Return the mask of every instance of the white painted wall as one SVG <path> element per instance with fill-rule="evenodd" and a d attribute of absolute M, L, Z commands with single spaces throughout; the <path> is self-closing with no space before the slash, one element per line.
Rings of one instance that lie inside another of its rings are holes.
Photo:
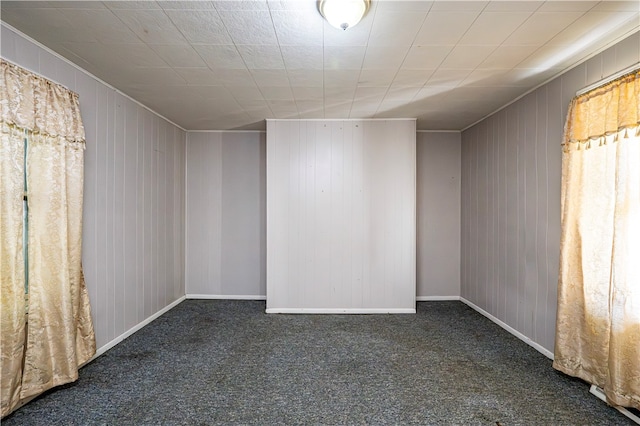
<path fill-rule="evenodd" d="M 47 50 L 3 25 L 1 29 L 1 53 L 3 58 L 61 84 L 79 94 L 81 112 L 86 133 L 83 240 L 83 267 L 92 307 L 92 314 L 99 352 L 109 347 L 184 295 L 184 190 L 185 132 Z"/>
<path fill-rule="evenodd" d="M 267 312 L 415 312 L 416 241 L 416 137 L 415 120 L 267 120 Z"/>
<path fill-rule="evenodd" d="M 219 297 L 266 298 L 266 170 L 266 154 L 265 135 L 253 132 L 187 132 L 188 175 L 187 183 L 191 196 L 187 195 L 188 223 L 200 224 L 189 229 L 190 236 L 187 240 L 187 293 L 191 297 L 215 298 Z M 417 138 L 417 300 L 459 297 L 460 293 L 460 151 L 461 141 L 459 132 L 418 132 Z M 234 278 L 232 284 L 221 278 L 223 274 Z M 222 256 L 235 256 L 235 261 L 223 261 Z M 224 223 L 231 223 L 233 227 L 222 226 L 222 214 L 227 218 Z M 222 247 L 231 248 L 223 251 Z"/>
<path fill-rule="evenodd" d="M 636 33 L 552 81 L 462 133 L 462 233 L 461 296 L 476 306 L 550 354 L 554 348 L 559 257 L 560 225 L 561 144 L 564 122 L 569 102 L 578 90 L 640 61 L 640 33 Z"/>
<path fill-rule="evenodd" d="M 187 195 L 186 290 L 188 297 L 213 298 L 264 298 L 266 277 L 265 184 L 265 135 L 261 132 L 188 132 L 187 137 L 187 172 L 186 179 Z"/>
<path fill-rule="evenodd" d="M 460 225 L 461 181 L 461 132 L 418 132 L 417 137 L 417 300 L 425 300 L 454 299 L 460 297 Z"/>

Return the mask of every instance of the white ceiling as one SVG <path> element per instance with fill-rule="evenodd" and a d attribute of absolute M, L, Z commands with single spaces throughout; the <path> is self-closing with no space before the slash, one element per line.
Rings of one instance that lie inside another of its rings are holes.
<path fill-rule="evenodd" d="M 541 83 L 624 36 L 640 29 L 640 1 L 412 1 L 372 0 L 371 8 L 360 24 L 344 32 L 329 26 L 319 14 L 316 0 L 172 1 L 1 1 L 1 19 L 188 130 L 263 129 L 265 118 L 361 118 L 416 117 L 419 130 L 463 129 Z"/>

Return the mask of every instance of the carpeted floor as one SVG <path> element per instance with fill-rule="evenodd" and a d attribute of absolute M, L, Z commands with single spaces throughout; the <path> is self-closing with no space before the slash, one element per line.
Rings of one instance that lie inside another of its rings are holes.
<path fill-rule="evenodd" d="M 82 369 L 79 380 L 45 394 L 1 421 L 3 425 L 99 425 L 320 424 L 545 425 L 625 425 L 634 423 L 587 392 L 589 385 L 552 370 L 551 361 L 460 302 L 420 302 L 417 315 L 266 315 L 264 302 L 187 300 Z"/>

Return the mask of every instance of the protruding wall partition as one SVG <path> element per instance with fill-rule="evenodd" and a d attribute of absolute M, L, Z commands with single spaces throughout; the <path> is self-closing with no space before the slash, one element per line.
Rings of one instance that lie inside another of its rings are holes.
<path fill-rule="evenodd" d="M 415 312 L 416 286 L 416 133 L 415 120 L 267 120 L 267 313 L 408 313 Z"/>

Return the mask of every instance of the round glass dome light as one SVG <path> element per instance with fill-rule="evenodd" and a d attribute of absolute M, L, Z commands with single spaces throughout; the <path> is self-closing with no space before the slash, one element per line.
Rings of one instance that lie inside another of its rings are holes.
<path fill-rule="evenodd" d="M 339 29 L 345 30 L 357 24 L 362 18 L 369 8 L 370 0 L 321 0 L 319 6 L 320 12 L 331 25 Z"/>

